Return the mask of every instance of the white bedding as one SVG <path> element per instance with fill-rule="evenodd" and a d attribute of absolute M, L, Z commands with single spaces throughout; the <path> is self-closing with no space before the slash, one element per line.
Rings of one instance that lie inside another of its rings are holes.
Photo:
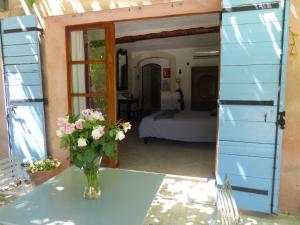
<path fill-rule="evenodd" d="M 139 129 L 139 137 L 142 138 L 152 137 L 165 139 L 182 141 L 191 142 L 216 142 L 216 138 L 217 116 L 210 116 L 210 113 L 207 111 L 180 111 L 179 113 L 175 114 L 174 118 L 155 119 L 153 118 L 161 112 L 159 112 L 143 118 L 140 124 Z"/>

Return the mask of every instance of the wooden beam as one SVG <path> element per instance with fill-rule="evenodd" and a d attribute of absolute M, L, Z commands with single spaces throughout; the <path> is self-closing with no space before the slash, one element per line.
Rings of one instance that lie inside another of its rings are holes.
<path fill-rule="evenodd" d="M 220 28 L 219 26 L 214 26 L 212 27 L 201 27 L 185 29 L 181 29 L 170 31 L 164 31 L 157 33 L 152 33 L 139 35 L 133 36 L 126 36 L 118 38 L 116 38 L 116 43 L 118 44 L 123 43 L 127 43 L 145 40 L 156 39 L 173 37 L 184 36 L 194 35 L 201 34 L 215 33 L 219 32 Z"/>

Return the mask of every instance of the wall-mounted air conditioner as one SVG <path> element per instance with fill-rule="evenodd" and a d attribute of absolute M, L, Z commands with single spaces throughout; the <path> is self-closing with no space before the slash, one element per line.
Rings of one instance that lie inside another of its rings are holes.
<path fill-rule="evenodd" d="M 218 57 L 220 52 L 218 46 L 209 46 L 207 47 L 203 47 L 195 49 L 194 48 L 193 58 L 196 59 L 203 58 L 214 57 Z"/>

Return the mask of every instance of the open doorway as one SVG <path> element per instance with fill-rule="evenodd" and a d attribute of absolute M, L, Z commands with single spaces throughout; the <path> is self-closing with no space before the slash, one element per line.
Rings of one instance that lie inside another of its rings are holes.
<path fill-rule="evenodd" d="M 161 102 L 161 67 L 159 64 L 151 63 L 147 63 L 149 64 L 145 64 L 142 68 L 142 105 L 141 110 L 143 113 L 143 115 L 148 115 L 157 111 L 160 110 Z"/>
<path fill-rule="evenodd" d="M 119 167 L 122 168 L 180 175 L 204 177 L 214 176 L 216 148 L 217 120 L 217 102 L 219 78 L 218 74 L 220 41 L 219 34 L 219 13 L 185 16 L 119 22 L 115 23 L 116 33 L 116 52 L 121 50 L 128 55 L 127 73 L 128 77 L 128 89 L 118 89 L 118 102 L 123 102 L 127 98 L 125 108 L 131 112 L 122 113 L 125 107 L 118 103 L 119 119 L 129 120 L 133 124 L 133 128 L 128 135 L 127 139 L 120 143 L 120 154 Z"/>

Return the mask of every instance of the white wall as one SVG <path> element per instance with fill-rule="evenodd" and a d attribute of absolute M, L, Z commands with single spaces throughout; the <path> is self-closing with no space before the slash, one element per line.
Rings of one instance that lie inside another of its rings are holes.
<path fill-rule="evenodd" d="M 155 52 L 157 56 L 160 51 L 164 55 L 174 56 L 175 60 L 175 64 L 171 70 L 171 79 L 176 80 L 176 78 L 181 78 L 181 86 L 184 96 L 186 110 L 190 110 L 191 106 L 191 68 L 194 66 L 217 66 L 219 63 L 219 57 L 194 59 L 193 57 L 195 48 L 180 48 L 178 49 L 165 49 L 149 51 L 135 51 L 130 53 L 129 61 L 131 61 L 136 57 L 144 54 L 146 58 L 148 54 L 151 55 L 151 52 Z M 141 73 L 139 65 L 134 65 L 131 63 L 128 64 L 135 69 L 132 69 L 129 68 L 130 90 L 137 98 L 139 91 L 139 82 L 137 79 L 138 75 Z M 147 59 L 147 61 L 144 60 L 143 65 L 153 62 L 158 64 L 162 63 L 162 65 L 167 67 L 167 64 L 163 64 L 163 61 L 156 58 L 152 59 Z M 172 67 L 169 59 L 164 59 L 165 61 L 169 61 L 169 66 Z M 181 70 L 182 74 L 179 74 L 179 70 Z M 171 89 L 175 92 L 175 87 Z"/>

